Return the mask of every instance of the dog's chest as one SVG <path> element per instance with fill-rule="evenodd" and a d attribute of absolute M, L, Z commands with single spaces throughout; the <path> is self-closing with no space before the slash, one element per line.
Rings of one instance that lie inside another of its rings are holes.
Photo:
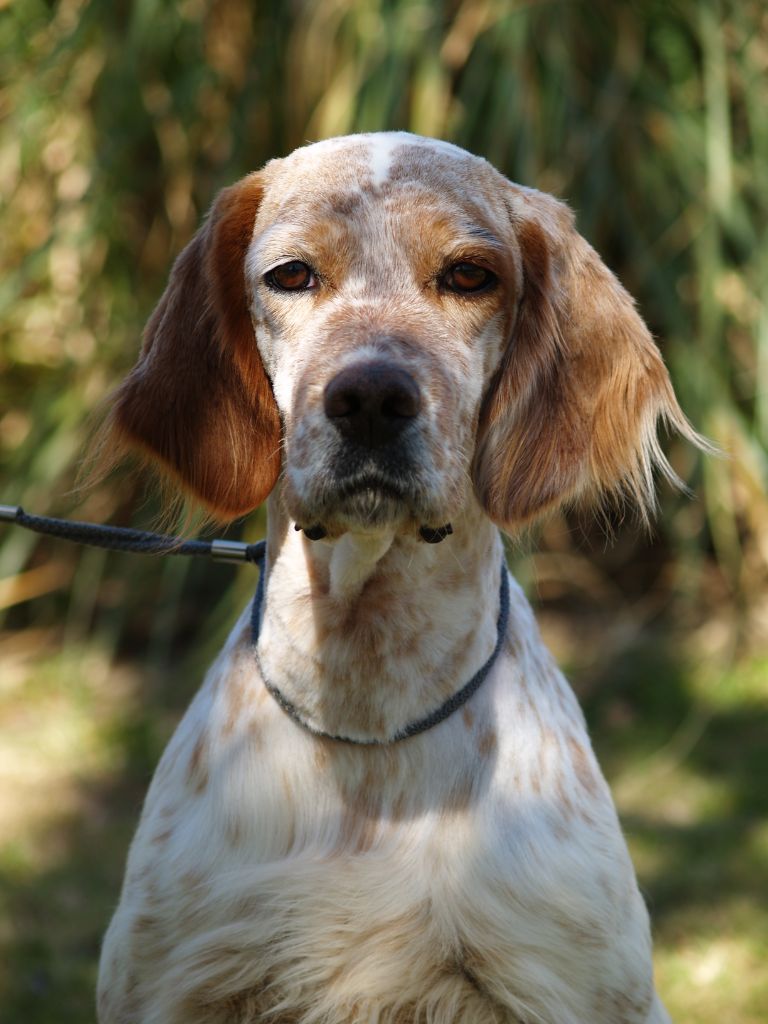
<path fill-rule="evenodd" d="M 485 784 L 476 764 L 462 766 L 461 750 L 437 766 L 433 782 L 425 784 L 420 756 L 333 750 L 300 740 L 281 721 L 268 750 L 238 728 L 213 748 L 194 739 L 194 729 L 169 757 L 177 783 L 183 774 L 187 798 L 178 813 L 179 827 L 155 797 L 166 785 L 153 787 L 133 856 L 132 875 L 154 878 L 154 890 L 167 905 L 158 916 L 173 929 L 162 940 L 185 978 L 211 973 L 211 961 L 222 991 L 232 984 L 231 999 L 250 999 L 260 1013 L 272 1012 L 276 1005 L 326 1007 L 329 1018 L 342 1024 L 367 1019 L 365 1007 L 392 1008 L 392 1021 L 415 1020 L 428 1003 L 439 1018 L 469 1024 L 513 1021 L 498 1012 L 473 973 L 472 965 L 487 953 L 470 947 L 464 924 L 468 914 L 463 895 L 474 884 L 473 851 L 481 837 L 471 809 L 476 787 Z"/>
<path fill-rule="evenodd" d="M 226 701 L 185 723 L 159 771 L 137 844 L 134 874 L 149 873 L 170 904 L 163 916 L 175 931 L 164 938 L 170 950 L 187 949 L 183 972 L 193 978 L 214 959 L 222 988 L 237 984 L 231 998 L 252 998 L 269 981 L 262 1012 L 282 1002 L 290 1006 L 327 1004 L 331 1019 L 347 1024 L 338 1007 L 355 1007 L 355 1022 L 365 1005 L 406 1008 L 397 1020 L 410 1020 L 428 1004 L 457 1024 L 515 1021 L 500 1008 L 494 992 L 503 991 L 505 1004 L 530 1001 L 532 981 L 552 962 L 553 975 L 568 959 L 577 978 L 581 959 L 610 941 L 610 926 L 591 906 L 598 888 L 598 862 L 590 863 L 582 848 L 583 824 L 548 794 L 512 794 L 498 780 L 512 762 L 522 779 L 527 762 L 516 736 L 502 737 L 467 710 L 445 725 L 451 742 L 416 741 L 396 748 L 366 751 L 319 744 L 307 737 L 269 701 L 253 721 L 241 709 L 232 727 Z M 177 812 L 157 797 L 170 789 L 185 797 Z"/>

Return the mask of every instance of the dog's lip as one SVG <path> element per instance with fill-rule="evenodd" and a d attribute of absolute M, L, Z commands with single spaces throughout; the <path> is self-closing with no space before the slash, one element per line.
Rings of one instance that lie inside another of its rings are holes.
<path fill-rule="evenodd" d="M 359 474 L 355 474 L 336 480 L 337 493 L 343 498 L 370 491 L 379 493 L 388 497 L 403 500 L 407 497 L 407 490 L 401 480 L 396 480 L 387 475 L 382 475 L 367 472 Z"/>

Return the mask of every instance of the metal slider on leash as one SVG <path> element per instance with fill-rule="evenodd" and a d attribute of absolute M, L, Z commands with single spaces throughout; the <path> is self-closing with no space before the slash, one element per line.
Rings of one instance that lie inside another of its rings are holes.
<path fill-rule="evenodd" d="M 261 563 L 265 548 L 264 540 L 253 544 L 238 541 L 221 539 L 211 540 L 187 540 L 177 537 L 123 527 L 107 526 L 97 524 L 30 515 L 20 506 L 0 505 L 0 522 L 9 522 L 38 533 L 106 549 L 148 554 L 202 556 L 209 557 L 217 561 L 233 563 Z"/>

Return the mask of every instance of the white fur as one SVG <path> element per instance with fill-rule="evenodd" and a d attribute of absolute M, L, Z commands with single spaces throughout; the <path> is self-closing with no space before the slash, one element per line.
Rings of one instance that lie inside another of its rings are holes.
<path fill-rule="evenodd" d="M 323 142 L 267 167 L 268 187 L 246 267 L 256 334 L 285 427 L 284 478 L 269 500 L 268 564 L 257 660 L 249 639 L 247 614 L 240 621 L 175 733 L 153 780 L 130 854 L 121 899 L 105 940 L 100 973 L 100 1024 L 657 1024 L 669 1020 L 653 989 L 648 920 L 610 796 L 595 761 L 578 703 L 545 649 L 524 594 L 511 580 L 511 610 L 503 650 L 487 680 L 463 710 L 419 736 L 394 745 L 358 747 L 313 737 L 290 719 L 267 692 L 258 666 L 315 728 L 367 740 L 384 739 L 438 707 L 472 676 L 494 648 L 503 552 L 500 537 L 474 499 L 468 471 L 479 404 L 500 357 L 502 315 L 478 325 L 460 304 L 435 307 L 405 256 L 424 230 L 407 210 L 381 206 L 350 243 L 349 289 L 341 273 L 331 297 L 270 295 L 262 285 L 268 235 L 289 190 L 360 188 L 356 155 L 377 187 L 388 181 L 400 147 L 421 147 L 433 162 L 474 163 L 456 147 L 395 133 Z M 411 511 L 374 530 L 340 512 L 326 539 L 312 543 L 292 528 L 300 512 L 311 515 L 337 443 L 322 411 L 322 387 L 340 368 L 381 352 L 372 335 L 393 339 L 386 350 L 419 381 L 425 400 L 414 444 L 422 462 L 419 480 L 435 527 L 451 520 L 455 534 L 437 546 L 422 543 Z M 502 209 L 490 186 L 479 205 L 458 211 L 464 224 L 476 209 Z M 296 237 L 313 238 L 297 214 Z M 290 226 L 281 221 L 280 245 L 290 241 Z"/>

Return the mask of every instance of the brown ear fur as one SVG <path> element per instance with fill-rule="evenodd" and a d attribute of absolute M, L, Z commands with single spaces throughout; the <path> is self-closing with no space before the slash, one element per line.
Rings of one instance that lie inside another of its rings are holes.
<path fill-rule="evenodd" d="M 260 505 L 274 485 L 280 468 L 280 418 L 261 359 L 249 314 L 245 288 L 244 262 L 262 192 L 258 175 L 251 175 L 219 194 L 204 225 L 176 259 L 167 288 L 146 327 L 140 360 L 115 394 L 108 426 L 118 445 L 133 447 L 155 459 L 217 518 L 228 521 Z"/>
<path fill-rule="evenodd" d="M 675 484 L 680 484 L 661 449 L 657 437 L 657 421 L 662 418 L 699 447 L 708 446 L 691 428 L 680 409 L 659 352 L 630 297 L 574 227 L 572 214 L 563 204 L 542 193 L 510 187 L 510 215 L 521 253 L 524 280 L 523 293 L 512 335 L 482 409 L 473 473 L 478 497 L 493 521 L 512 531 L 549 509 L 581 498 L 630 497 L 645 520 L 655 506 L 654 467 Z"/>

